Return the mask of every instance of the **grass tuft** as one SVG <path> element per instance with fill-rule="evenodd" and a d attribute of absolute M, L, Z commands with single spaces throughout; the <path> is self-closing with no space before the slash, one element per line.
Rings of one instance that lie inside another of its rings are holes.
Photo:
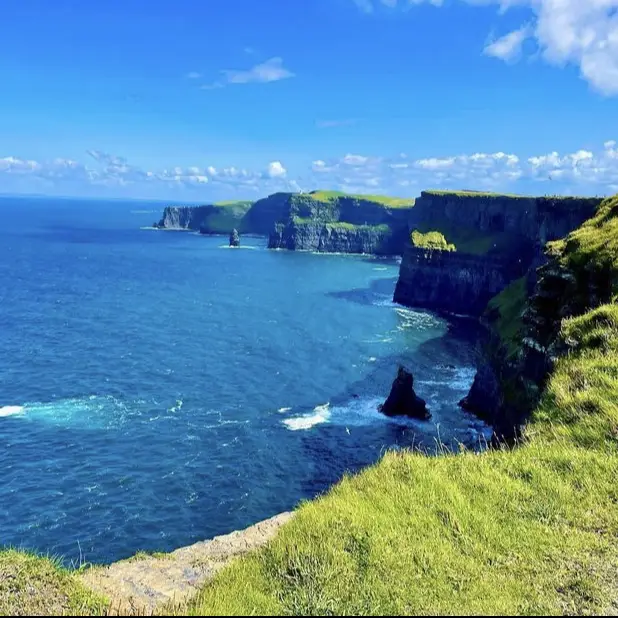
<path fill-rule="evenodd" d="M 431 231 L 423 234 L 417 230 L 413 230 L 410 236 L 412 245 L 416 248 L 422 249 L 443 251 L 452 252 L 456 251 L 456 245 L 447 242 L 443 234 L 437 231 Z"/>

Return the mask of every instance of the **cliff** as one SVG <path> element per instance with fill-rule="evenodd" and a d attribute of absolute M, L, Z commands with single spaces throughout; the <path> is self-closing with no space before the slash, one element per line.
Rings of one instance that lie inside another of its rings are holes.
<path fill-rule="evenodd" d="M 410 228 L 419 233 L 420 241 L 413 238 L 407 245 L 394 297 L 395 302 L 441 311 L 480 316 L 491 298 L 500 292 L 509 284 L 543 261 L 543 248 L 547 242 L 564 236 L 593 215 L 601 200 L 597 198 L 539 198 L 468 192 L 425 191 L 417 201 L 410 219 Z M 444 237 L 445 247 L 431 246 L 422 239 L 436 233 Z"/>
<path fill-rule="evenodd" d="M 222 202 L 210 205 L 186 207 L 166 207 L 161 219 L 155 226 L 161 229 L 186 230 L 199 231 L 205 234 L 230 234 L 235 228 L 242 232 L 247 232 L 245 218 L 254 203 L 246 201 L 237 202 Z"/>
<path fill-rule="evenodd" d="M 614 307 L 618 290 L 618 198 L 603 201 L 595 216 L 561 240 L 549 243 L 545 251 L 545 263 L 511 285 L 489 303 L 482 319 L 489 329 L 484 348 L 484 357 L 470 392 L 463 402 L 463 406 L 493 424 L 497 437 L 509 439 L 520 435 L 531 411 L 538 404 L 549 377 L 564 357 L 574 352 L 578 346 L 576 339 L 564 327 L 572 317 L 582 315 L 604 305 Z M 601 327 L 614 319 L 602 313 L 595 333 L 599 338 L 595 345 L 600 349 L 606 344 L 608 331 Z"/>
<path fill-rule="evenodd" d="M 331 223 L 315 223 L 310 220 L 303 220 L 296 218 L 285 224 L 277 224 L 274 231 L 269 238 L 269 248 L 276 249 L 298 250 L 333 253 L 351 253 L 385 255 L 393 255 L 401 252 L 403 241 L 399 234 L 399 242 L 388 225 L 368 226 L 337 222 Z"/>
<path fill-rule="evenodd" d="M 409 230 L 408 221 L 414 200 L 374 196 L 350 195 L 332 191 L 315 191 L 307 194 L 289 193 L 276 193 L 255 202 L 226 202 L 212 205 L 191 207 L 167 207 L 157 227 L 161 229 L 192 230 L 207 234 L 214 233 L 229 234 L 235 229 L 244 234 L 248 233 L 269 236 L 269 248 L 326 252 L 365 253 L 385 255 L 402 254 L 406 243 Z"/>
<path fill-rule="evenodd" d="M 269 248 L 325 252 L 361 253 L 385 255 L 402 254 L 408 235 L 408 221 L 413 205 L 413 200 L 401 200 L 377 196 L 356 196 L 337 193 L 338 192 L 317 192 L 290 196 L 278 213 L 279 219 L 269 237 Z"/>

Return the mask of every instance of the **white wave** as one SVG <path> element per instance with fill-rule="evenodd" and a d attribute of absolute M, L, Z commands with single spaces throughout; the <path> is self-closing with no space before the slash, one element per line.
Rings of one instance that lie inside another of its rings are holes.
<path fill-rule="evenodd" d="M 18 415 L 29 421 L 35 421 L 60 426 L 95 428 L 107 428 L 117 426 L 125 422 L 130 412 L 126 404 L 112 396 L 105 396 L 91 395 L 78 398 L 63 399 L 50 402 L 28 402 L 20 406 L 9 406 L 0 410 L 8 410 L 10 414 L 6 413 L 1 415 Z"/>
<path fill-rule="evenodd" d="M 330 404 L 327 403 L 316 407 L 311 415 L 307 415 L 284 420 L 283 422 L 291 431 L 306 430 L 310 429 L 316 425 L 328 422 L 331 416 L 329 408 Z"/>
<path fill-rule="evenodd" d="M 331 423 L 349 428 L 350 427 L 359 427 L 376 424 L 394 424 L 411 425 L 413 421 L 404 417 L 396 418 L 391 418 L 384 415 L 378 409 L 379 405 L 384 402 L 384 397 L 374 397 L 372 398 L 354 399 L 341 406 L 333 407 L 331 417 Z"/>
<path fill-rule="evenodd" d="M 142 226 L 138 229 L 143 230 L 157 230 L 157 232 L 160 228 L 152 226 Z"/>
<path fill-rule="evenodd" d="M 373 270 L 376 271 L 385 271 L 389 269 L 386 267 L 374 267 Z"/>
<path fill-rule="evenodd" d="M 280 413 L 284 413 L 288 412 L 293 408 L 289 407 L 281 407 L 283 408 L 279 408 L 278 411 Z"/>
<path fill-rule="evenodd" d="M 183 401 L 184 400 L 180 399 L 176 401 L 176 405 L 168 409 L 169 412 L 177 412 L 181 410 L 183 405 Z"/>
<path fill-rule="evenodd" d="M 377 358 L 375 357 L 371 357 L 367 360 L 370 362 L 376 362 Z"/>
<path fill-rule="evenodd" d="M 314 409 L 313 414 L 286 419 L 282 422 L 292 431 L 307 430 L 319 424 L 325 423 L 345 428 L 348 434 L 350 427 L 363 427 L 376 424 L 392 424 L 407 427 L 427 427 L 427 423 L 404 417 L 388 417 L 379 412 L 378 406 L 383 403 L 384 398 L 373 397 L 353 399 L 345 404 L 331 407 L 327 404 L 323 406 L 318 406 Z"/>
<path fill-rule="evenodd" d="M 7 417 L 12 416 L 24 414 L 24 410 L 23 406 L 5 406 L 0 408 L 0 417 Z"/>
<path fill-rule="evenodd" d="M 236 250 L 241 249 L 256 250 L 260 248 L 256 246 L 252 246 L 242 245 L 238 247 L 232 247 L 228 245 L 220 245 L 219 248 L 222 249 L 232 249 Z"/>

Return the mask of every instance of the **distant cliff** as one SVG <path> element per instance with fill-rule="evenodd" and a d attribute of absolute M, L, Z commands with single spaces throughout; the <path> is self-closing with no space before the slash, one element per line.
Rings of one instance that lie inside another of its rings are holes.
<path fill-rule="evenodd" d="M 543 262 L 543 248 L 547 242 L 563 237 L 593 215 L 601 200 L 597 198 L 539 198 L 465 192 L 425 191 L 417 201 L 410 219 L 410 227 L 418 233 L 416 242 L 413 236 L 407 244 L 394 297 L 394 301 L 407 305 L 476 316 L 482 314 L 489 300 L 512 282 Z M 441 235 L 449 250 L 424 242 L 433 234 Z"/>
<path fill-rule="evenodd" d="M 167 207 L 156 227 L 163 229 L 188 230 L 198 231 L 204 234 L 229 234 L 235 229 L 244 234 L 251 233 L 269 237 L 269 248 L 329 252 L 362 253 L 387 255 L 402 254 L 409 234 L 408 220 L 415 200 L 372 196 L 350 195 L 337 192 L 315 191 L 307 194 L 291 193 L 276 193 L 255 202 L 226 202 L 212 205 L 191 207 Z"/>
<path fill-rule="evenodd" d="M 242 232 L 247 232 L 245 218 L 254 203 L 247 201 L 238 201 L 236 202 L 222 202 L 210 205 L 186 207 L 166 207 L 161 219 L 155 226 L 161 229 L 184 230 L 198 231 L 205 234 L 230 234 L 235 228 Z"/>
<path fill-rule="evenodd" d="M 355 196 L 332 192 L 316 192 L 291 196 L 284 205 L 284 210 L 279 213 L 279 220 L 269 238 L 269 247 L 281 249 L 328 252 L 363 253 L 385 255 L 402 254 L 409 232 L 408 220 L 414 204 L 414 200 L 402 200 L 377 196 Z"/>
<path fill-rule="evenodd" d="M 333 223 L 316 223 L 295 219 L 286 224 L 278 224 L 269 239 L 269 248 L 278 249 L 299 250 L 335 253 L 352 253 L 386 255 L 393 255 L 401 252 L 403 245 L 401 239 L 397 242 L 392 230 L 387 224 L 375 226 L 363 225 L 355 225 L 337 222 Z"/>

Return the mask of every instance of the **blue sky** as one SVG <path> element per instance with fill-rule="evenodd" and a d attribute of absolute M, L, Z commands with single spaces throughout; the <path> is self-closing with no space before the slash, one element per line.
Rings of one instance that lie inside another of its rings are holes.
<path fill-rule="evenodd" d="M 430 187 L 474 188 L 537 193 L 612 193 L 618 187 L 618 36 L 618 0 L 207 0 L 107 0 L 101 3 L 70 0 L 4 0 L 0 30 L 4 51 L 0 60 L 0 192 L 111 197 L 136 197 L 203 201 L 264 195 L 273 191 L 324 188 L 413 196 Z"/>

